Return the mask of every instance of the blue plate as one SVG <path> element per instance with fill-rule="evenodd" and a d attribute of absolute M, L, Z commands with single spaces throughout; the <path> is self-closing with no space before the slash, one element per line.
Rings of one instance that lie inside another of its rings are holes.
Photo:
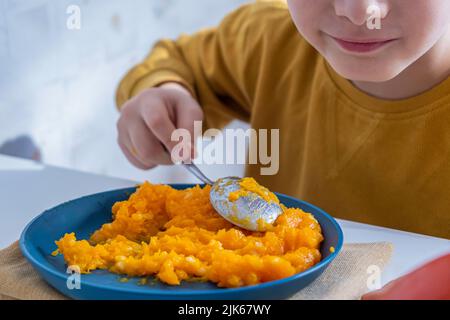
<path fill-rule="evenodd" d="M 282 194 L 277 194 L 281 202 L 288 207 L 297 207 L 307 212 L 312 213 L 321 225 L 325 240 L 321 245 L 322 261 L 308 270 L 290 277 L 257 285 L 238 288 L 219 288 L 215 284 L 207 282 L 184 282 L 179 286 L 171 286 L 155 281 L 151 281 L 144 285 L 138 283 L 139 278 L 131 278 L 126 282 L 119 282 L 120 276 L 106 271 L 97 270 L 89 274 L 80 275 L 81 285 L 79 289 L 69 289 L 67 283 L 70 276 L 62 256 L 53 257 L 50 253 L 56 249 L 54 241 L 60 238 L 66 233 L 75 232 L 78 239 L 89 238 L 90 234 L 106 222 L 111 221 L 111 207 L 115 202 L 127 199 L 137 188 L 127 188 L 90 195 L 61 204 L 44 212 L 29 223 L 21 234 L 20 245 L 23 254 L 41 276 L 52 286 L 65 295 L 77 299 L 278 299 L 287 298 L 306 286 L 321 274 L 341 250 L 343 242 L 343 233 L 337 222 L 329 215 L 320 209 L 310 204 Z M 193 184 L 173 184 L 174 189 L 183 189 L 194 186 Z M 332 245 L 335 249 L 333 254 L 329 249 Z"/>

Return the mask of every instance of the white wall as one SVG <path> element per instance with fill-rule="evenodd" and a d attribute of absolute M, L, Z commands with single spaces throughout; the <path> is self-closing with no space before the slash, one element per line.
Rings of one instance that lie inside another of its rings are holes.
<path fill-rule="evenodd" d="M 145 56 L 154 41 L 162 37 L 175 37 L 182 32 L 192 32 L 200 28 L 217 24 L 223 16 L 247 0 L 78 0 L 0 0 L 0 143 L 21 134 L 30 134 L 41 149 L 44 162 L 91 172 L 140 180 L 147 179 L 156 182 L 172 182 L 195 181 L 182 167 L 165 167 L 143 172 L 129 165 L 116 145 L 115 123 L 118 116 L 114 106 L 114 93 L 119 80 L 129 68 Z M 66 8 L 73 3 L 81 8 L 81 31 L 68 30 L 66 26 Z M 203 168 L 213 177 L 242 173 L 242 165 L 229 167 L 217 166 Z"/>

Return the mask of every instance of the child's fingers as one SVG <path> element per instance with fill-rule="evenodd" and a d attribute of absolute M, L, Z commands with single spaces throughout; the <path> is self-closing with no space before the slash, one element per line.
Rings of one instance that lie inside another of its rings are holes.
<path fill-rule="evenodd" d="M 203 112 L 198 104 L 188 92 L 171 88 L 162 90 L 153 88 L 146 91 L 131 100 L 122 108 L 117 127 L 119 134 L 121 148 L 129 161 L 138 167 L 144 169 L 153 167 L 160 164 L 172 164 L 172 157 L 174 162 L 191 160 L 195 155 L 194 120 L 203 120 Z M 177 128 L 189 130 L 190 136 L 190 141 L 182 140 L 183 145 L 178 145 L 181 141 L 172 141 L 172 135 Z M 173 151 L 178 154 L 172 156 Z"/>
<path fill-rule="evenodd" d="M 154 167 L 154 164 L 145 164 L 140 161 L 137 157 L 137 152 L 130 139 L 128 129 L 129 126 L 127 124 L 131 123 L 129 116 L 127 116 L 127 120 L 124 116 L 124 112 L 122 111 L 121 116 L 117 122 L 117 130 L 118 134 L 117 141 L 120 148 L 129 162 L 130 162 L 135 166 L 141 169 L 146 170 Z"/>
<path fill-rule="evenodd" d="M 129 131 L 129 135 L 131 142 L 132 146 L 136 149 L 136 156 L 140 162 L 146 165 L 161 164 L 172 164 L 170 157 L 161 145 L 158 139 L 147 126 L 145 122 L 142 120 L 134 123 L 134 125 L 130 127 Z"/>
<path fill-rule="evenodd" d="M 149 129 L 153 134 L 163 145 L 170 153 L 177 144 L 177 141 L 172 141 L 171 138 L 172 134 L 176 128 L 168 112 L 168 108 L 164 105 L 150 108 L 143 108 L 143 118 L 146 124 Z"/>
<path fill-rule="evenodd" d="M 126 143 L 123 138 L 124 137 L 119 137 L 118 140 L 118 144 L 128 161 L 138 168 L 145 170 L 151 169 L 152 168 L 156 166 L 154 165 L 146 165 L 138 160 L 133 154 L 137 152 L 134 151 L 135 147 L 131 146 L 131 142 Z"/>
<path fill-rule="evenodd" d="M 195 148 L 195 138 L 194 125 L 194 121 L 199 121 L 203 120 L 203 112 L 197 101 L 190 96 L 186 95 L 181 95 L 179 102 L 175 105 L 176 119 L 176 128 L 182 128 L 186 129 L 190 132 L 191 140 L 190 142 L 192 147 L 191 153 L 192 151 L 191 157 L 194 158 Z"/>

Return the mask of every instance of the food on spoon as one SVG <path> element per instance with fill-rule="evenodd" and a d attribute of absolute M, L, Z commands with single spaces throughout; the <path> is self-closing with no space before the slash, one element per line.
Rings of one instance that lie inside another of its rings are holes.
<path fill-rule="evenodd" d="M 252 193 L 256 194 L 262 198 L 267 202 L 272 202 L 279 203 L 279 200 L 275 194 L 265 187 L 260 185 L 254 178 L 248 177 L 244 177 L 239 181 L 240 189 L 234 191 L 229 194 L 228 199 L 233 202 L 237 200 L 240 197 L 244 196 L 248 196 Z"/>
<path fill-rule="evenodd" d="M 156 276 L 160 281 L 172 285 L 177 285 L 184 280 L 212 281 L 221 287 L 237 287 L 251 285 L 284 278 L 306 270 L 319 262 L 321 258 L 319 248 L 323 238 L 320 226 L 312 215 L 297 208 L 287 208 L 283 206 L 283 211 L 269 232 L 251 232 L 235 226 L 224 219 L 214 210 L 209 200 L 210 186 L 197 186 L 179 191 L 167 185 L 158 185 L 145 182 L 125 201 L 116 202 L 112 208 L 112 222 L 106 223 L 87 240 L 77 240 L 74 233 L 65 234 L 56 244 L 58 248 L 53 254 L 61 253 L 68 265 L 77 265 L 83 274 L 98 269 L 105 269 L 123 276 Z M 248 179 L 243 182 L 242 189 L 260 192 L 274 201 L 278 201 L 261 189 L 252 180 Z"/>

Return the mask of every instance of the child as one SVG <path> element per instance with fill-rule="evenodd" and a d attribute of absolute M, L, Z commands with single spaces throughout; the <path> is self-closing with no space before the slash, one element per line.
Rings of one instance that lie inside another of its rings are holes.
<path fill-rule="evenodd" d="M 441 237 L 450 238 L 450 56 L 450 0 L 370 0 L 289 0 L 287 5 L 281 1 L 262 2 L 246 5 L 227 16 L 217 28 L 201 31 L 191 36 L 182 36 L 176 41 L 164 40 L 157 43 L 148 57 L 128 73 L 118 88 L 117 101 L 121 114 L 118 124 L 118 142 L 129 161 L 139 168 L 148 169 L 160 164 L 170 164 L 170 158 L 162 145 L 170 151 L 177 142 L 170 139 L 174 128 L 185 128 L 192 131 L 194 120 L 202 120 L 205 128 L 221 128 L 233 118 L 248 121 L 254 129 L 280 128 L 279 172 L 275 175 L 260 175 L 259 165 L 247 165 L 246 176 L 252 176 L 273 191 L 289 194 L 317 205 L 336 217 Z M 380 25 L 370 29 L 368 22 L 368 6 L 376 7 Z"/>

